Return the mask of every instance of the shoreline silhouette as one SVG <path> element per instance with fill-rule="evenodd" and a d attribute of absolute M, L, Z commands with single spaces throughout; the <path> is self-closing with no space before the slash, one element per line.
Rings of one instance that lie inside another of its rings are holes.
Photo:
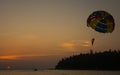
<path fill-rule="evenodd" d="M 120 70 L 120 50 L 110 50 L 108 51 L 100 52 L 96 52 L 94 53 L 90 51 L 90 53 L 84 54 L 75 55 L 65 58 L 64 58 L 58 62 L 56 66 L 55 65 L 55 69 L 64 70 Z"/>

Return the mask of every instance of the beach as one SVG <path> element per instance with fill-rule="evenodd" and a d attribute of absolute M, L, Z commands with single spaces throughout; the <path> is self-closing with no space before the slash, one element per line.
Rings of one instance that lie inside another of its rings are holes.
<path fill-rule="evenodd" d="M 120 75 L 120 71 L 96 71 L 92 70 L 94 71 L 90 70 L 40 70 L 36 71 L 32 70 L 0 70 L 0 75 Z"/>

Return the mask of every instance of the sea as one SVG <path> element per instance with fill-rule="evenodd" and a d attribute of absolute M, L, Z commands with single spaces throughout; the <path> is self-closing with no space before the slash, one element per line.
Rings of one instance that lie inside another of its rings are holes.
<path fill-rule="evenodd" d="M 88 70 L 40 70 L 36 71 L 32 70 L 0 70 L 0 75 L 120 75 L 120 71 L 102 71 Z"/>

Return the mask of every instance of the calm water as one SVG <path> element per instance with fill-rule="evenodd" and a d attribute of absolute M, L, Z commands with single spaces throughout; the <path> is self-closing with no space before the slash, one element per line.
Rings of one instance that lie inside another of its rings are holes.
<path fill-rule="evenodd" d="M 80 70 L 40 70 L 36 71 L 30 70 L 0 70 L 0 75 L 120 75 L 120 71 L 94 71 Z"/>

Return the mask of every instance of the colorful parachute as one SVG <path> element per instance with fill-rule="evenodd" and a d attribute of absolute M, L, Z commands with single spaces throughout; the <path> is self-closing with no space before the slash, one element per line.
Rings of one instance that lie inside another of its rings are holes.
<path fill-rule="evenodd" d="M 109 12 L 103 11 L 96 11 L 94 12 L 88 17 L 87 22 L 87 26 L 90 27 L 95 30 L 102 33 L 112 33 L 114 29 L 115 25 L 113 16 L 108 13 Z"/>

